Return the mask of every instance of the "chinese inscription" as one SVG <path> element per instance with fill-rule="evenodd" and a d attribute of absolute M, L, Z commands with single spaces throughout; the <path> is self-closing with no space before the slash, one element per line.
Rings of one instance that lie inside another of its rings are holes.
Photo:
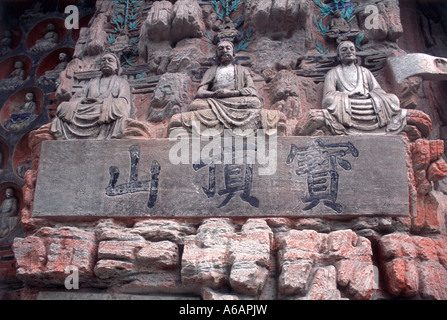
<path fill-rule="evenodd" d="M 408 216 L 410 211 L 406 145 L 401 136 L 362 136 L 344 137 L 278 137 L 277 143 L 267 148 L 260 141 L 228 139 L 210 140 L 195 144 L 190 140 L 176 149 L 184 159 L 188 147 L 190 161 L 177 163 L 173 162 L 171 148 L 179 146 L 179 141 L 168 141 L 164 139 L 136 140 L 97 140 L 43 141 L 32 215 L 36 217 L 197 217 L 310 217 L 355 216 L 376 217 Z M 267 167 L 277 169 L 270 174 L 262 174 L 260 169 Z M 249 145 L 250 141 L 256 146 L 256 151 Z M 200 158 L 194 153 L 200 152 Z"/>
<path fill-rule="evenodd" d="M 345 170 L 352 170 L 351 163 L 343 158 L 349 155 L 355 157 L 359 157 L 359 151 L 351 142 L 345 143 L 326 144 L 320 139 L 316 139 L 314 146 L 300 147 L 292 144 L 286 162 L 288 164 L 292 164 L 295 159 L 297 159 L 298 167 L 296 171 L 296 175 L 307 175 L 307 187 L 309 196 L 301 199 L 303 202 L 308 204 L 303 210 L 305 211 L 310 210 L 318 205 L 322 201 L 324 205 L 339 213 L 343 213 L 343 206 L 337 203 L 339 181 L 338 166 Z"/>
<path fill-rule="evenodd" d="M 151 175 L 151 179 L 147 181 L 138 181 L 138 175 L 140 155 L 140 151 L 139 147 L 134 145 L 129 148 L 130 160 L 130 171 L 129 182 L 124 184 L 116 185 L 120 174 L 118 167 L 112 166 L 109 168 L 110 180 L 106 190 L 106 195 L 111 196 L 118 196 L 131 193 L 142 192 L 149 192 L 149 199 L 147 204 L 148 208 L 154 207 L 157 199 L 159 176 L 161 168 L 159 164 L 155 159 L 152 163 L 150 169 Z"/>
<path fill-rule="evenodd" d="M 232 146 L 232 163 L 227 164 L 223 164 L 225 189 L 217 191 L 218 196 L 226 195 L 225 199 L 219 204 L 217 208 L 221 208 L 228 204 L 233 197 L 239 192 L 241 192 L 240 196 L 241 200 L 251 205 L 252 207 L 259 208 L 259 201 L 257 198 L 250 195 L 253 183 L 253 163 L 244 163 L 243 159 L 239 159 L 235 152 L 236 148 Z M 208 163 L 208 187 L 202 187 L 202 189 L 208 198 L 214 197 L 216 193 L 216 163 L 221 164 L 222 157 L 210 157 L 206 162 Z M 202 159 L 200 164 L 193 164 L 194 171 L 197 171 L 207 166 Z M 244 145 L 242 150 L 247 152 L 247 145 Z M 251 146 L 252 151 L 256 151 L 256 146 Z"/>

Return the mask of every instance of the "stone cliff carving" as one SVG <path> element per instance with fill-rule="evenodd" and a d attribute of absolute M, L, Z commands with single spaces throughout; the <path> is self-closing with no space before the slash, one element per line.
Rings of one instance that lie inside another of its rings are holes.
<path fill-rule="evenodd" d="M 47 26 L 47 32 L 41 39 L 37 40 L 33 47 L 30 50 L 34 52 L 43 52 L 49 50 L 53 48 L 58 44 L 59 38 L 58 33 L 54 30 L 56 30 L 56 28 L 54 24 L 49 23 Z"/>
<path fill-rule="evenodd" d="M 24 64 L 22 61 L 18 60 L 14 63 L 14 70 L 10 73 L 8 77 L 1 80 L 0 83 L 0 92 L 8 91 L 13 90 L 17 87 L 21 85 L 26 78 L 26 72 L 24 69 Z"/>
<path fill-rule="evenodd" d="M 373 75 L 368 69 L 356 65 L 356 51 L 354 43 L 348 41 L 344 41 L 337 47 L 337 53 L 340 61 L 340 65 L 330 70 L 326 76 L 324 85 L 323 110 L 326 125 L 329 127 L 332 133 L 337 135 L 346 134 L 356 134 L 364 132 L 375 133 L 380 132 L 384 134 L 395 134 L 400 132 L 405 128 L 406 122 L 406 110 L 400 109 L 399 100 L 395 95 L 387 93 L 382 89 Z"/>
<path fill-rule="evenodd" d="M 217 47 L 217 57 L 220 65 L 211 67 L 204 75 L 201 83 L 197 92 L 196 98 L 191 104 L 189 108 L 190 112 L 182 113 L 180 122 L 184 127 L 191 128 L 200 132 L 207 129 L 215 129 L 221 132 L 224 129 L 232 129 L 240 134 L 245 130 L 250 129 L 257 129 L 261 127 L 267 130 L 275 129 L 280 121 L 281 114 L 276 111 L 261 110 L 262 102 L 258 94 L 249 70 L 245 67 L 233 64 L 234 58 L 234 47 L 232 42 L 226 41 L 221 41 Z M 171 128 L 178 119 L 173 118 L 171 121 Z"/>
<path fill-rule="evenodd" d="M 353 40 L 359 35 L 360 31 L 350 25 L 345 18 L 343 18 L 340 10 L 335 10 L 333 14 L 332 20 L 330 21 L 329 30 L 327 33 L 328 37 L 336 39 L 338 43 L 345 40 Z"/>
<path fill-rule="evenodd" d="M 342 16 L 341 18 L 341 11 L 339 10 L 335 10 L 334 12 L 334 16 L 331 21 L 330 26 L 330 31 L 334 32 L 335 33 L 343 33 L 348 32 L 352 29 L 351 28 L 347 22 Z"/>
<path fill-rule="evenodd" d="M 10 119 L 5 121 L 5 128 L 9 130 L 15 131 L 19 131 L 25 128 L 29 125 L 36 119 L 38 115 L 36 113 L 37 109 L 37 105 L 34 99 L 34 92 L 28 92 L 25 96 L 25 103 L 12 113 L 10 115 Z"/>
<path fill-rule="evenodd" d="M 125 119 L 129 118 L 131 110 L 131 94 L 129 85 L 127 81 L 119 76 L 121 68 L 118 57 L 107 52 L 101 59 L 101 69 L 102 75 L 98 78 L 93 79 L 88 85 L 83 92 L 78 95 L 73 96 L 68 102 L 63 102 L 59 105 L 56 116 L 51 125 L 51 133 L 59 139 L 109 139 L 121 137 L 124 131 Z"/>
<path fill-rule="evenodd" d="M 11 51 L 14 41 L 12 37 L 12 32 L 9 30 L 4 30 L 3 32 L 3 36 L 0 41 L 0 56 L 6 55 L 9 51 Z"/>
<path fill-rule="evenodd" d="M 14 195 L 14 190 L 11 188 L 7 188 L 5 192 L 7 196 L 0 206 L 0 210 L 1 215 L 0 222 L 0 238 L 7 236 L 15 227 L 18 221 L 18 212 L 19 208 L 17 199 Z"/>
<path fill-rule="evenodd" d="M 189 76 L 182 73 L 165 73 L 160 79 L 154 91 L 154 93 L 151 99 L 149 115 L 147 120 L 150 122 L 160 122 L 170 118 L 175 114 L 185 111 L 191 101 L 188 93 L 192 90 L 192 82 Z"/>
<path fill-rule="evenodd" d="M 60 53 L 58 58 L 59 62 L 54 69 L 45 72 L 45 74 L 41 76 L 38 80 L 38 83 L 42 85 L 47 85 L 54 84 L 58 79 L 61 72 L 64 71 L 67 66 L 68 62 L 68 55 L 65 53 Z"/>
<path fill-rule="evenodd" d="M 234 43 L 241 40 L 242 36 L 241 32 L 239 32 L 236 28 L 236 24 L 232 21 L 230 17 L 226 16 L 223 22 L 219 20 L 217 21 L 222 23 L 217 23 L 213 26 L 213 30 L 217 32 L 216 36 L 214 37 L 213 42 L 216 44 L 224 40 L 228 40 Z"/>

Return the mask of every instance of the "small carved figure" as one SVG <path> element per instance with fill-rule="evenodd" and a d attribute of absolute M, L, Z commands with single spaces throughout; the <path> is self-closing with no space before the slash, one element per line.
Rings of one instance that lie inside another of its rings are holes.
<path fill-rule="evenodd" d="M 9 91 L 13 90 L 17 87 L 21 85 L 26 78 L 26 72 L 24 69 L 24 65 L 22 61 L 18 60 L 19 61 L 16 61 L 14 65 L 15 69 L 11 72 L 7 78 L 1 80 L 0 83 L 0 92 Z"/>
<path fill-rule="evenodd" d="M 23 179 L 25 179 L 25 173 L 31 168 L 32 164 L 32 159 L 30 158 L 26 158 L 24 163 L 20 165 L 19 164 L 16 168 L 17 175 Z"/>
<path fill-rule="evenodd" d="M 85 90 L 74 96 L 68 101 L 62 102 L 57 109 L 56 116 L 51 125 L 51 132 L 58 139 L 105 139 L 120 138 L 123 133 L 125 121 L 130 116 L 131 108 L 131 96 L 130 87 L 126 79 L 120 77 L 121 67 L 119 59 L 117 56 L 111 53 L 105 53 L 101 59 L 101 76 L 90 81 Z"/>
<path fill-rule="evenodd" d="M 20 17 L 19 19 L 21 23 L 27 23 L 31 21 L 36 21 L 43 17 L 45 15 L 43 11 L 43 2 L 41 1 L 36 1 L 33 6 L 25 11 Z"/>
<path fill-rule="evenodd" d="M 25 128 L 33 121 L 37 118 L 36 112 L 37 106 L 36 102 L 34 100 L 34 92 L 28 92 L 25 96 L 25 103 L 18 108 L 15 112 L 10 114 L 10 119 L 5 122 L 5 128 L 9 130 L 19 131 Z"/>
<path fill-rule="evenodd" d="M 334 10 L 334 16 L 331 21 L 329 26 L 329 30 L 326 35 L 330 38 L 336 39 L 337 43 L 348 40 L 353 40 L 357 37 L 360 32 L 357 27 L 352 27 L 345 18 L 343 18 L 340 10 Z"/>
<path fill-rule="evenodd" d="M 12 32 L 9 30 L 4 30 L 2 39 L 0 41 L 0 55 L 4 55 L 8 53 L 12 48 L 14 42 L 12 36 Z"/>
<path fill-rule="evenodd" d="M 14 195 L 14 190 L 11 188 L 7 188 L 5 192 L 6 197 L 0 206 L 1 213 L 0 224 L 0 239 L 6 236 L 14 229 L 17 224 L 18 220 L 18 211 L 19 207 L 17 198 Z"/>
<path fill-rule="evenodd" d="M 58 33 L 54 30 L 56 30 L 56 28 L 54 24 L 49 23 L 47 26 L 47 32 L 44 36 L 44 37 L 36 41 L 34 45 L 30 50 L 33 52 L 38 52 L 38 53 L 50 50 L 56 46 L 59 40 L 59 38 Z"/>
<path fill-rule="evenodd" d="M 351 28 L 347 21 L 341 16 L 341 11 L 339 10 L 335 10 L 334 12 L 334 16 L 330 24 L 330 32 L 337 33 L 344 33 L 348 32 L 352 29 Z"/>
<path fill-rule="evenodd" d="M 381 88 L 374 76 L 369 70 L 356 64 L 357 60 L 355 45 L 350 41 L 345 41 L 340 43 L 337 49 L 337 54 L 341 64 L 330 70 L 326 76 L 324 84 L 324 93 L 322 107 L 326 125 L 330 129 L 333 134 L 341 135 L 344 134 L 373 133 L 396 134 L 402 131 L 406 125 L 406 110 L 401 110 L 399 99 L 395 95 L 387 93 Z"/>
<path fill-rule="evenodd" d="M 45 72 L 45 74 L 38 79 L 38 83 L 42 85 L 48 85 L 56 83 L 58 79 L 60 74 L 66 67 L 68 63 L 68 56 L 67 54 L 63 52 L 59 54 L 59 62 L 54 69 Z"/>
<path fill-rule="evenodd" d="M 221 132 L 225 129 L 230 129 L 237 130 L 240 135 L 242 130 L 263 128 L 267 130 L 271 129 L 275 129 L 280 119 L 280 113 L 276 111 L 266 110 L 261 110 L 262 103 L 259 97 L 249 70 L 243 66 L 233 64 L 234 58 L 234 47 L 232 42 L 227 41 L 223 41 L 218 44 L 217 51 L 217 57 L 219 61 L 219 65 L 212 67 L 206 71 L 197 92 L 196 99 L 189 105 L 190 112 L 182 113 L 182 122 L 184 127 L 193 128 L 199 132 L 203 129 L 208 129 L 212 128 Z"/>

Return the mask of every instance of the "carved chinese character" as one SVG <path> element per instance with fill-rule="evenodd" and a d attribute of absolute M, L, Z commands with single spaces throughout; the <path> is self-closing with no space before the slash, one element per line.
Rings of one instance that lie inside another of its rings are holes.
<path fill-rule="evenodd" d="M 151 179 L 147 181 L 138 181 L 138 175 L 140 155 L 140 150 L 138 146 L 132 146 L 129 148 L 130 160 L 130 171 L 129 182 L 121 185 L 116 185 L 120 174 L 119 169 L 113 165 L 109 169 L 110 179 L 109 184 L 106 189 L 106 195 L 111 196 L 117 196 L 139 192 L 149 192 L 148 208 L 154 207 L 157 199 L 159 179 L 159 176 L 161 168 L 158 162 L 154 160 L 151 165 L 150 171 L 151 173 Z"/>
<path fill-rule="evenodd" d="M 326 144 L 320 139 L 317 139 L 314 146 L 300 148 L 292 144 L 286 163 L 290 164 L 297 158 L 298 164 L 297 175 L 306 175 L 309 197 L 302 198 L 303 203 L 309 203 L 303 210 L 305 211 L 310 210 L 318 205 L 322 201 L 324 205 L 339 213 L 343 212 L 343 208 L 337 201 L 339 181 L 338 166 L 342 167 L 345 170 L 351 170 L 351 163 L 341 158 L 349 155 L 358 157 L 359 152 L 351 142 L 346 143 Z"/>

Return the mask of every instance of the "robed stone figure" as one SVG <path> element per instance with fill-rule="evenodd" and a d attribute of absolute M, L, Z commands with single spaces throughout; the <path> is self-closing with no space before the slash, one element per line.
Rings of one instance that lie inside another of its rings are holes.
<path fill-rule="evenodd" d="M 402 131 L 406 125 L 406 110 L 400 109 L 399 99 L 395 95 L 387 93 L 383 90 L 371 72 L 367 69 L 356 64 L 357 60 L 355 46 L 351 41 L 345 41 L 340 43 L 337 49 L 337 54 L 341 64 L 330 70 L 326 76 L 324 84 L 323 110 L 326 126 L 329 127 L 333 134 L 341 135 L 346 134 L 376 133 L 387 134 L 396 134 Z"/>
<path fill-rule="evenodd" d="M 101 68 L 102 76 L 91 80 L 83 92 L 79 95 L 75 95 L 67 102 L 62 102 L 57 109 L 56 116 L 51 125 L 51 132 L 58 139 L 111 139 L 120 138 L 123 133 L 126 119 L 129 118 L 131 110 L 131 93 L 129 85 L 127 81 L 119 76 L 121 67 L 119 59 L 114 54 L 106 53 L 101 60 Z"/>
<path fill-rule="evenodd" d="M 189 112 L 183 113 L 181 120 L 183 127 L 191 128 L 202 134 L 208 129 L 214 129 L 214 132 L 221 132 L 225 129 L 230 129 L 234 132 L 241 135 L 248 134 L 254 130 L 261 128 L 265 129 L 267 134 L 276 130 L 279 121 L 283 121 L 279 112 L 271 110 L 262 110 L 262 101 L 258 94 L 249 70 L 245 67 L 240 65 L 234 64 L 234 47 L 232 42 L 223 40 L 217 46 L 217 57 L 219 61 L 219 65 L 213 66 L 206 71 L 199 86 L 195 99 L 189 106 Z"/>
<path fill-rule="evenodd" d="M 14 229 L 18 222 L 19 217 L 18 216 L 19 207 L 18 200 L 14 195 L 14 190 L 11 188 L 7 188 L 5 192 L 6 197 L 0 206 L 0 238 L 6 237 Z"/>

